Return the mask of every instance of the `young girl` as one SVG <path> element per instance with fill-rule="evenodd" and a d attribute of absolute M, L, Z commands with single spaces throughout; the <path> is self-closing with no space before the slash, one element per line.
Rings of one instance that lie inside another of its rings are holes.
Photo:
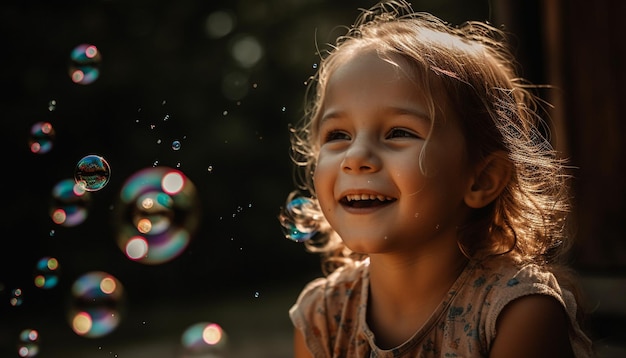
<path fill-rule="evenodd" d="M 562 259 L 570 243 L 564 229 L 568 206 L 565 168 L 550 144 L 529 86 L 516 76 L 513 58 L 506 48 L 504 34 L 487 24 L 472 22 L 455 28 L 428 14 L 414 13 L 407 2 L 386 2 L 365 11 L 346 35 L 340 38 L 320 64 L 304 124 L 293 132 L 294 160 L 304 168 L 303 193 L 293 192 L 279 218 L 293 240 L 303 241 L 310 251 L 322 253 L 324 276 L 307 284 L 289 312 L 295 328 L 294 350 L 297 357 L 591 357 L 591 342 L 580 328 L 575 285 Z"/>

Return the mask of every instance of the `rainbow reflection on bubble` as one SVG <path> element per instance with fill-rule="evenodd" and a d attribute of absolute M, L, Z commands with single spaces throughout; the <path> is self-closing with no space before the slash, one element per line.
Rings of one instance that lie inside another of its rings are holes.
<path fill-rule="evenodd" d="M 70 55 L 69 75 L 73 82 L 78 84 L 87 85 L 92 83 L 98 79 L 100 74 L 100 67 L 102 59 L 99 51 L 96 46 L 89 44 L 80 44 L 73 49 Z"/>
<path fill-rule="evenodd" d="M 87 155 L 79 160 L 75 168 L 74 177 L 77 184 L 86 191 L 96 191 L 100 190 L 106 186 L 110 179 L 111 171 L 109 164 L 103 157 L 96 155 Z"/>
<path fill-rule="evenodd" d="M 9 301 L 10 305 L 15 307 L 18 306 L 22 305 L 23 301 L 23 292 L 21 288 L 16 288 L 11 290 L 11 296 Z"/>
<path fill-rule="evenodd" d="M 32 125 L 28 142 L 29 146 L 31 152 L 37 154 L 43 154 L 47 153 L 51 150 L 53 146 L 56 133 L 51 123 L 43 121 L 36 123 Z"/>
<path fill-rule="evenodd" d="M 198 322 L 188 327 L 183 333 L 181 337 L 181 341 L 184 351 L 189 354 L 204 354 L 213 353 L 213 354 L 221 352 L 226 347 L 226 335 L 221 326 L 212 322 Z"/>
<path fill-rule="evenodd" d="M 104 336 L 116 329 L 120 322 L 125 302 L 125 296 L 124 289 L 121 283 L 117 278 L 110 274 L 102 271 L 91 271 L 80 276 L 73 284 L 71 290 L 72 296 L 67 318 L 72 329 L 77 335 L 90 338 L 96 338 Z"/>
<path fill-rule="evenodd" d="M 285 209 L 281 214 L 279 218 L 286 238 L 296 242 L 304 242 L 314 237 L 319 232 L 319 225 L 314 215 L 312 218 L 309 213 L 313 211 L 320 212 L 314 201 L 310 198 L 302 196 L 294 196 L 289 199 Z"/>
<path fill-rule="evenodd" d="M 129 259 L 146 264 L 160 264 L 171 260 L 177 257 L 185 250 L 198 227 L 200 214 L 200 207 L 195 186 L 184 173 L 177 169 L 160 166 L 140 170 L 127 179 L 120 192 L 120 203 L 116 207 L 116 214 L 118 227 L 117 234 L 117 242 L 120 249 Z"/>
<path fill-rule="evenodd" d="M 36 263 L 34 275 L 34 283 L 36 287 L 44 289 L 50 289 L 54 287 L 58 284 L 59 279 L 60 267 L 59 263 L 57 259 L 53 257 L 45 256 Z"/>
<path fill-rule="evenodd" d="M 91 196 L 72 179 L 64 179 L 59 182 L 53 187 L 52 194 L 52 202 L 49 211 L 52 220 L 55 224 L 67 227 L 74 227 L 84 222 L 88 214 L 88 208 L 91 202 Z"/>
<path fill-rule="evenodd" d="M 39 332 L 34 329 L 25 329 L 20 332 L 19 337 L 17 348 L 17 352 L 19 357 L 35 357 L 39 352 Z"/>

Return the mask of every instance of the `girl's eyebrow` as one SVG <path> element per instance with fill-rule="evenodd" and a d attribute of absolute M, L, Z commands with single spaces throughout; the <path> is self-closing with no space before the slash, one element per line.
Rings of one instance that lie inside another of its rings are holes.
<path fill-rule="evenodd" d="M 432 119 L 421 108 L 398 106 L 389 106 L 382 108 L 379 112 L 384 115 L 409 115 L 427 122 L 430 123 Z M 331 111 L 324 112 L 320 119 L 320 123 L 324 123 L 326 121 L 330 119 L 337 118 L 341 117 L 345 115 L 345 111 L 341 110 L 329 110 Z"/>
<path fill-rule="evenodd" d="M 391 106 L 386 108 L 385 112 L 386 112 L 392 115 L 409 115 L 425 121 L 429 123 L 431 122 L 431 118 L 425 111 L 420 108 L 413 107 Z"/>

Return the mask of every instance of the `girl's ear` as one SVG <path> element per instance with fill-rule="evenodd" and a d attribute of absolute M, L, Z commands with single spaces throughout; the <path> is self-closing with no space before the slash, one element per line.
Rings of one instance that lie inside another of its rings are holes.
<path fill-rule="evenodd" d="M 497 198 L 509 182 L 512 174 L 513 166 L 505 152 L 499 151 L 491 154 L 486 158 L 476 167 L 476 171 L 464 197 L 465 204 L 472 208 L 481 208 L 487 205 Z"/>

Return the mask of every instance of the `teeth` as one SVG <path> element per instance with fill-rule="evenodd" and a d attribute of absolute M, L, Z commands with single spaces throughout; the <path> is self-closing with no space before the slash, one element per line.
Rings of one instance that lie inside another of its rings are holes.
<path fill-rule="evenodd" d="M 346 196 L 346 199 L 349 203 L 350 201 L 369 200 L 378 200 L 380 201 L 393 200 L 392 198 L 381 195 L 365 194 L 351 194 Z"/>

